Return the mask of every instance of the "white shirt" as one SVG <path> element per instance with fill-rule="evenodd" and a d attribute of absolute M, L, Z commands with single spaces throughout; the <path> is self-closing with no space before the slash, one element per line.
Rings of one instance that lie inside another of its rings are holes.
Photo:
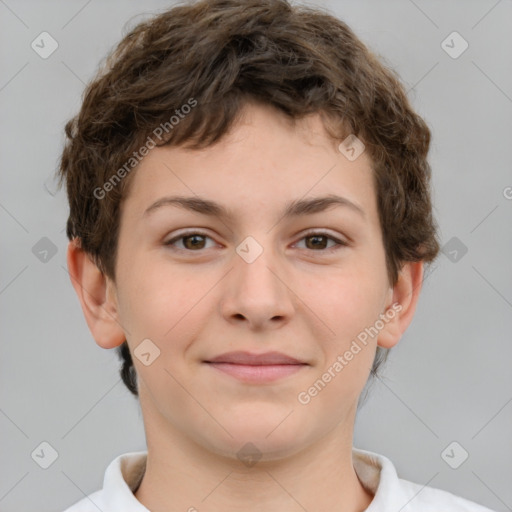
<path fill-rule="evenodd" d="M 363 486 L 375 496 L 365 512 L 494 512 L 488 508 L 439 489 L 419 485 L 399 478 L 393 464 L 387 457 L 371 452 L 352 448 L 352 456 L 354 469 Z M 135 497 L 133 493 L 138 487 L 144 475 L 147 451 L 122 454 L 112 461 L 105 472 L 103 489 L 90 494 L 63 512 L 123 512 L 150 512 Z"/>

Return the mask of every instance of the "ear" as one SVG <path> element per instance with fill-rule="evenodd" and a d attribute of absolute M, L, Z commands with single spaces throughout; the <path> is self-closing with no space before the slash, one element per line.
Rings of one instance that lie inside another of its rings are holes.
<path fill-rule="evenodd" d="M 71 282 L 79 298 L 87 324 L 97 344 L 103 348 L 110 349 L 122 344 L 126 338 L 122 327 L 119 322 L 117 306 L 117 297 L 114 283 L 100 271 L 89 255 L 80 248 L 79 240 L 75 238 L 69 243 L 67 253 L 67 261 Z"/>
<path fill-rule="evenodd" d="M 389 290 L 386 306 L 384 314 L 388 320 L 378 336 L 378 346 L 389 349 L 396 345 L 411 322 L 414 314 L 419 297 L 421 289 L 423 277 L 423 261 L 418 262 L 406 262 L 400 271 L 398 280 L 394 287 Z"/>

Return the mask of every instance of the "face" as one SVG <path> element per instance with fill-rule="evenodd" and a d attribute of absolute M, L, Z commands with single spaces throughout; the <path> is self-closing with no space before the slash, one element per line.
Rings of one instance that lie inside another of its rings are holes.
<path fill-rule="evenodd" d="M 339 143 L 328 137 L 317 114 L 294 124 L 269 108 L 252 105 L 245 108 L 243 120 L 218 144 L 200 151 L 167 146 L 152 149 L 137 169 L 121 211 L 115 291 L 117 313 L 133 355 L 139 381 L 139 394 L 146 424 L 196 443 L 212 452 L 234 457 L 244 444 L 251 442 L 269 459 L 292 454 L 331 434 L 352 430 L 357 402 L 371 368 L 380 335 L 368 338 L 350 358 L 344 356 L 365 329 L 375 325 L 391 304 L 392 292 L 388 281 L 370 159 L 364 152 L 352 162 L 337 149 Z M 236 365 L 221 357 L 222 365 L 210 361 L 233 351 L 259 356 L 273 351 L 297 360 L 300 364 Z M 344 198 L 340 204 L 315 202 L 307 209 L 298 204 L 327 196 Z M 172 195 L 195 199 L 194 203 L 165 201 Z M 216 203 L 221 209 L 213 208 L 200 200 Z"/>

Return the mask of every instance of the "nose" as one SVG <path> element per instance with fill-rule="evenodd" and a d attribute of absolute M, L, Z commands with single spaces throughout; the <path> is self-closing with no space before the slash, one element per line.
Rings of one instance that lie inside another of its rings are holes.
<path fill-rule="evenodd" d="M 257 330 L 277 328 L 290 321 L 293 315 L 295 308 L 290 275 L 275 253 L 259 244 L 259 249 L 255 243 L 255 239 L 249 239 L 246 243 L 242 243 L 237 247 L 237 251 L 233 258 L 233 268 L 226 277 L 220 306 L 223 317 L 229 322 L 235 324 L 246 323 L 250 329 Z"/>

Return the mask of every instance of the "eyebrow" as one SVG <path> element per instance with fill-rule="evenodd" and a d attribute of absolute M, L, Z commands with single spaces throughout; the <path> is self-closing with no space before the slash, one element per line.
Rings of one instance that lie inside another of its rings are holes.
<path fill-rule="evenodd" d="M 319 213 L 335 206 L 344 206 L 366 219 L 366 215 L 362 207 L 346 198 L 338 195 L 331 194 L 326 196 L 295 200 L 286 204 L 283 212 L 280 218 L 288 218 Z M 216 202 L 197 196 L 167 196 L 159 199 L 150 205 L 143 213 L 143 217 L 148 215 L 164 206 L 173 206 L 192 211 L 205 215 L 217 217 L 223 219 L 228 219 L 234 217 L 229 209 Z"/>

